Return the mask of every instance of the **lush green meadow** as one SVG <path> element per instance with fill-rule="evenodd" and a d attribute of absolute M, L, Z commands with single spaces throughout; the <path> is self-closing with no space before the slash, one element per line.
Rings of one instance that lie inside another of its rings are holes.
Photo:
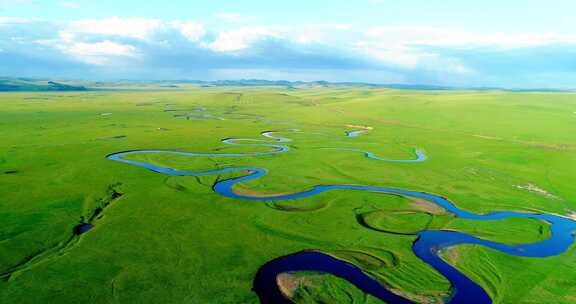
<path fill-rule="evenodd" d="M 279 134 L 291 138 L 289 153 L 244 157 L 191 157 L 157 154 L 130 157 L 183 170 L 201 171 L 234 166 L 265 167 L 269 172 L 265 177 L 245 183 L 236 191 L 262 195 L 300 191 L 319 184 L 376 185 L 429 192 L 447 197 L 462 209 L 478 213 L 505 210 L 571 215 L 576 209 L 576 93 L 523 93 L 501 92 L 409 91 L 355 87 L 288 88 L 280 87 L 224 87 L 202 88 L 190 87 L 176 89 L 0 94 L 0 303 L 259 303 L 256 294 L 251 291 L 253 277 L 261 265 L 275 258 L 306 249 L 318 249 L 354 263 L 392 289 L 421 303 L 441 303 L 451 291 L 448 281 L 411 253 L 417 230 L 444 229 L 466 232 L 485 239 L 514 244 L 545 240 L 550 234 L 547 223 L 526 219 L 479 221 L 459 219 L 430 203 L 376 193 L 343 191 L 325 193 L 306 199 L 283 202 L 254 202 L 225 198 L 211 191 L 213 183 L 239 173 L 193 177 L 173 177 L 105 159 L 108 154 L 125 150 L 154 149 L 220 153 L 262 151 L 267 148 L 223 145 L 223 138 L 261 138 L 260 132 L 299 129 L 305 132 Z M 549 259 L 512 257 L 490 249 L 465 245 L 447 250 L 441 255 L 483 286 L 497 303 L 574 303 L 576 299 L 576 250 Z M 299 273 L 290 278 L 299 282 L 292 299 L 301 303 L 378 303 L 341 279 L 314 273 Z M 364 149 L 386 158 L 411 159 L 415 148 L 423 149 L 430 160 L 420 163 L 389 163 L 366 158 L 362 153 L 323 148 Z M 72 236 L 81 219 L 92 219 L 95 228 L 80 236 Z M 344 136 L 352 124 L 372 127 L 371 131 L 354 138 Z"/>

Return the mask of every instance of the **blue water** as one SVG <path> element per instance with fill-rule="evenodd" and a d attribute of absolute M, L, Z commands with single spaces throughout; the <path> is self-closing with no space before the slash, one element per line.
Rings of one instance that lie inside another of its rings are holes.
<path fill-rule="evenodd" d="M 366 130 L 358 130 L 354 131 L 346 131 L 346 136 L 349 137 L 357 137 L 364 133 L 366 133 Z"/>
<path fill-rule="evenodd" d="M 357 149 L 341 148 L 321 148 L 324 149 L 344 151 L 347 151 L 363 153 L 367 158 L 388 162 L 403 163 L 410 163 L 423 162 L 427 160 L 427 157 L 425 153 L 420 149 L 415 149 L 414 152 L 416 156 L 416 158 L 414 159 L 398 160 L 387 158 L 380 157 L 373 153 Z"/>
<path fill-rule="evenodd" d="M 381 286 L 379 282 L 364 274 L 361 269 L 347 262 L 335 258 L 320 252 L 310 251 L 303 251 L 291 255 L 282 257 L 269 262 L 260 268 L 255 277 L 254 282 L 254 290 L 259 296 L 261 303 L 288 304 L 293 302 L 283 296 L 278 287 L 276 278 L 278 274 L 287 272 L 302 271 L 315 271 L 329 273 L 343 278 L 364 291 L 388 303 L 400 304 L 412 302 L 394 294 Z"/>
<path fill-rule="evenodd" d="M 426 230 L 418 233 L 418 238 L 413 245 L 413 251 L 421 259 L 430 265 L 449 280 L 453 286 L 451 298 L 447 303 L 493 303 L 484 289 L 455 268 L 443 261 L 437 254 L 441 249 L 462 244 L 479 244 L 514 256 L 535 257 L 546 257 L 561 254 L 573 244 L 576 222 L 570 219 L 550 214 L 538 214 L 504 211 L 481 214 L 472 213 L 460 209 L 447 199 L 437 195 L 415 191 L 375 186 L 343 185 L 318 185 L 303 191 L 285 195 L 253 196 L 238 194 L 233 191 L 233 185 L 262 177 L 268 173 L 265 169 L 254 167 L 233 167 L 202 172 L 182 171 L 139 161 L 125 159 L 124 156 L 134 154 L 157 153 L 181 155 L 195 157 L 228 157 L 251 156 L 279 153 L 285 153 L 290 150 L 288 146 L 276 144 L 290 142 L 289 138 L 276 136 L 277 132 L 262 132 L 267 139 L 223 139 L 224 143 L 237 145 L 267 147 L 269 151 L 236 154 L 196 153 L 161 150 L 143 150 L 122 152 L 109 155 L 108 159 L 142 167 L 163 174 L 182 176 L 204 175 L 238 171 L 246 172 L 243 176 L 217 182 L 212 188 L 216 193 L 230 198 L 253 201 L 278 201 L 305 198 L 329 191 L 368 191 L 399 195 L 427 200 L 443 208 L 460 218 L 475 220 L 496 220 L 516 217 L 527 218 L 545 221 L 550 224 L 551 235 L 549 239 L 540 242 L 518 245 L 509 245 L 483 240 L 464 233 L 438 230 Z M 392 293 L 382 286 L 374 279 L 355 266 L 320 252 L 306 251 L 279 258 L 268 263 L 259 270 L 254 282 L 254 288 L 263 303 L 290 303 L 280 292 L 276 284 L 276 277 L 279 273 L 294 271 L 316 271 L 334 274 L 347 280 L 365 292 L 371 294 L 388 303 L 413 303 Z M 365 153 L 365 156 L 376 160 L 390 162 L 421 162 L 427 159 L 425 154 L 420 150 L 416 150 L 417 159 L 408 160 L 394 160 L 378 157 L 372 153 L 359 150 L 350 150 Z M 291 133 L 299 133 L 296 129 Z"/>
<path fill-rule="evenodd" d="M 83 223 L 74 227 L 74 234 L 79 235 L 83 234 L 87 232 L 93 228 L 93 225 L 88 223 Z"/>

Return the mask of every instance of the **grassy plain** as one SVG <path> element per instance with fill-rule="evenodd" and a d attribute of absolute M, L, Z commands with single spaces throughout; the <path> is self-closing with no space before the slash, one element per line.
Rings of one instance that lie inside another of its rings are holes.
<path fill-rule="evenodd" d="M 267 194 L 299 191 L 317 184 L 350 184 L 386 186 L 430 192 L 448 197 L 462 209 L 480 213 L 499 210 L 569 214 L 576 209 L 576 95 L 571 93 L 425 92 L 352 87 L 312 88 L 189 88 L 173 90 L 43 93 L 8 93 L 0 95 L 0 248 L 0 303 L 258 303 L 251 287 L 254 274 L 262 264 L 277 257 L 305 249 L 321 249 L 354 263 L 389 287 L 422 303 L 439 302 L 449 293 L 450 283 L 411 253 L 411 245 L 420 229 L 451 229 L 502 242 L 525 243 L 548 238 L 547 224 L 531 220 L 475 221 L 456 219 L 435 206 L 397 196 L 360 192 L 328 192 L 308 199 L 285 202 L 250 202 L 224 198 L 212 192 L 213 182 L 231 176 L 171 177 L 105 159 L 109 153 L 138 149 L 164 149 L 197 152 L 249 152 L 265 148 L 222 145 L 221 138 L 260 138 L 260 131 L 298 129 L 311 133 L 290 134 L 290 153 L 238 158 L 193 158 L 161 154 L 132 156 L 178 169 L 207 170 L 230 166 L 254 166 L 269 169 L 268 176 L 243 184 L 237 191 Z M 559 256 L 542 259 L 512 257 L 477 246 L 461 246 L 444 253 L 445 257 L 486 288 L 497 303 L 574 303 L 576 299 L 576 252 L 572 249 Z M 340 279 L 319 274 L 296 274 L 308 278 L 296 292 L 296 302 L 377 303 Z M 327 150 L 321 148 L 347 148 L 367 150 L 388 158 L 412 158 L 414 148 L 422 148 L 430 158 L 427 162 L 408 164 L 379 162 L 350 151 Z M 94 220 L 95 228 L 76 238 L 71 233 L 82 217 L 89 218 L 108 198 L 111 187 L 120 194 Z M 374 129 L 356 138 L 345 138 L 346 125 L 365 125 Z"/>

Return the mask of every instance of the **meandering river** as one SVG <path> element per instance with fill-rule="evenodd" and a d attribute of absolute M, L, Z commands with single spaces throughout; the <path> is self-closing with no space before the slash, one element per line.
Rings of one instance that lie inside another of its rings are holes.
<path fill-rule="evenodd" d="M 221 154 L 215 153 L 197 153 L 163 150 L 139 150 L 114 153 L 106 157 L 111 160 L 141 167 L 163 174 L 182 176 L 206 175 L 238 171 L 245 172 L 242 176 L 217 182 L 213 187 L 214 192 L 230 198 L 252 201 L 281 201 L 309 197 L 328 191 L 367 191 L 398 195 L 427 200 L 443 208 L 457 217 L 474 220 L 496 220 L 516 217 L 533 219 L 545 221 L 550 225 L 551 237 L 546 240 L 530 244 L 510 245 L 484 240 L 465 233 L 439 230 L 425 230 L 418 232 L 418 238 L 413 244 L 412 249 L 416 256 L 431 266 L 450 281 L 453 287 L 451 296 L 447 303 L 453 304 L 458 303 L 492 303 L 491 299 L 484 289 L 457 269 L 447 263 L 437 255 L 441 249 L 463 244 L 476 244 L 491 248 L 514 256 L 535 257 L 547 257 L 563 253 L 573 244 L 576 222 L 571 219 L 551 214 L 538 214 L 509 211 L 503 211 L 484 214 L 476 214 L 460 209 L 446 198 L 433 194 L 409 190 L 374 186 L 346 185 L 318 185 L 306 190 L 289 194 L 262 197 L 239 194 L 233 191 L 234 185 L 247 181 L 257 179 L 267 174 L 266 169 L 255 167 L 232 167 L 202 172 L 182 171 L 141 161 L 126 159 L 129 155 L 153 153 L 171 154 L 195 157 L 230 157 L 253 156 L 289 152 L 290 148 L 280 143 L 291 142 L 289 138 L 277 136 L 278 132 L 269 131 L 261 133 L 267 139 L 223 139 L 224 144 L 265 147 L 271 150 L 262 152 Z M 276 277 L 283 272 L 310 271 L 329 273 L 345 279 L 362 290 L 388 303 L 414 303 L 410 300 L 391 292 L 356 266 L 318 251 L 303 251 L 275 259 L 262 266 L 254 279 L 254 289 L 262 303 L 292 303 L 289 299 L 285 298 L 278 287 Z M 416 159 L 398 160 L 379 157 L 370 152 L 353 149 L 338 149 L 343 151 L 362 152 L 368 158 L 389 162 L 421 162 L 428 159 L 422 150 L 415 150 Z M 300 133 L 297 129 L 285 132 Z"/>

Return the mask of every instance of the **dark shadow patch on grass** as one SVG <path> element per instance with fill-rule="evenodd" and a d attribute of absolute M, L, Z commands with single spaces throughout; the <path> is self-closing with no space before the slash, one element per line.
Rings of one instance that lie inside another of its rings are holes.
<path fill-rule="evenodd" d="M 292 205 L 288 203 L 284 202 L 272 201 L 268 201 L 270 202 L 266 202 L 266 206 L 276 210 L 290 212 L 306 212 L 317 211 L 325 208 L 330 204 L 326 201 L 316 202 L 300 202 L 296 205 Z"/>
<path fill-rule="evenodd" d="M 383 268 L 391 268 L 395 267 L 399 265 L 399 258 L 391 251 L 382 249 L 380 253 L 384 256 L 377 256 L 373 254 L 362 251 L 356 250 L 338 250 L 327 252 L 330 254 L 340 259 L 343 259 L 349 262 L 359 266 L 363 269 L 371 271 L 375 271 L 380 270 Z"/>
<path fill-rule="evenodd" d="M 370 212 L 367 212 L 356 214 L 356 219 L 359 224 L 363 227 L 370 230 L 380 232 L 396 235 L 409 236 L 417 235 L 419 231 L 427 230 L 431 223 L 435 215 L 425 212 L 389 212 L 396 215 L 398 216 L 409 215 L 422 214 L 428 216 L 427 221 L 420 227 L 415 227 L 411 232 L 403 231 L 399 231 L 392 229 L 387 229 L 375 226 L 375 225 L 367 221 L 368 217 L 373 214 L 381 211 L 374 211 Z"/>
<path fill-rule="evenodd" d="M 178 182 L 178 180 L 174 177 L 169 177 L 167 178 L 166 178 L 164 183 L 166 186 L 179 192 L 184 192 L 188 190 L 188 188 Z"/>
<path fill-rule="evenodd" d="M 115 136 L 99 138 L 97 139 L 100 140 L 120 140 L 125 139 L 128 137 L 125 135 L 117 135 Z"/>

